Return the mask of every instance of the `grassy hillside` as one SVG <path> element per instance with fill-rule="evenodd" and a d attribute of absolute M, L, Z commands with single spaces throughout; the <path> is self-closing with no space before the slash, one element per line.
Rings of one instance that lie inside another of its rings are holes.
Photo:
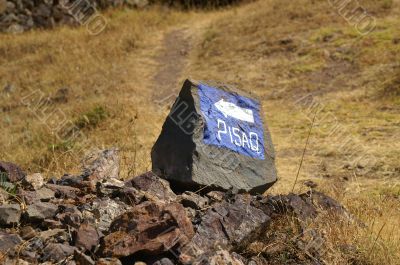
<path fill-rule="evenodd" d="M 400 157 L 400 2 L 395 0 L 366 0 L 358 2 L 376 21 L 376 27 L 368 34 L 362 35 L 338 13 L 337 7 L 324 0 L 264 0 L 214 11 L 178 11 L 155 7 L 145 10 L 116 10 L 105 14 L 109 22 L 105 31 L 97 36 L 90 36 L 85 29 L 58 28 L 52 31 L 35 31 L 19 35 L 0 35 L 0 64 L 1 112 L 0 159 L 17 162 L 30 172 L 43 172 L 49 177 L 76 171 L 84 151 L 92 147 L 118 146 L 121 151 L 123 176 L 129 177 L 150 169 L 150 150 L 159 133 L 171 100 L 168 96 L 175 95 L 185 77 L 203 80 L 215 80 L 242 87 L 261 99 L 265 114 L 264 118 L 271 131 L 277 154 L 277 163 L 280 180 L 268 193 L 288 193 L 292 189 L 312 119 L 314 124 L 295 192 L 308 190 L 302 184 L 306 179 L 318 183 L 318 187 L 340 201 L 368 227 L 362 228 L 355 224 L 337 223 L 328 217 L 324 227 L 317 227 L 329 240 L 324 257 L 327 264 L 399 264 L 400 242 Z M 67 122 L 74 127 L 57 129 Z"/>

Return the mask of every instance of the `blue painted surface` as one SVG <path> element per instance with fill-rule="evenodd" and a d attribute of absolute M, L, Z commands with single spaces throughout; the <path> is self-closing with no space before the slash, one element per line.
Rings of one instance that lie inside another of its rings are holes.
<path fill-rule="evenodd" d="M 260 105 L 258 101 L 246 97 L 240 96 L 235 93 L 231 93 L 212 87 L 200 83 L 198 90 L 199 94 L 201 111 L 205 120 L 204 137 L 204 143 L 210 145 L 226 148 L 243 155 L 262 160 L 265 160 L 264 129 L 260 113 Z"/>

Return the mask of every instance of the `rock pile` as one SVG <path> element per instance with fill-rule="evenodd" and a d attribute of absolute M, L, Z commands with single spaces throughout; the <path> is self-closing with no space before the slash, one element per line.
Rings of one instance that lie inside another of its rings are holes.
<path fill-rule="evenodd" d="M 177 195 L 172 191 L 168 182 L 149 172 L 126 181 L 119 179 L 118 151 L 113 149 L 94 152 L 86 159 L 81 175 L 65 175 L 59 179 L 51 179 L 45 184 L 40 174 L 26 176 L 19 167 L 10 163 L 0 163 L 0 171 L 8 177 L 2 185 L 8 184 L 15 187 L 14 192 L 6 192 L 2 190 L 3 201 L 0 200 L 0 264 L 75 264 L 92 265 L 144 264 L 159 265 L 184 264 L 226 264 L 247 265 L 268 264 L 271 253 L 285 253 L 285 248 L 275 248 L 290 240 L 281 234 L 277 234 L 274 223 L 290 216 L 298 220 L 300 230 L 304 232 L 303 225 L 309 220 L 314 218 L 322 211 L 330 211 L 342 214 L 347 214 L 344 208 L 332 199 L 316 191 L 298 195 L 293 194 L 276 196 L 237 194 L 231 192 L 211 191 L 204 194 L 187 191 Z M 312 257 L 289 257 L 290 264 L 316 264 L 318 254 Z M 296 247 L 301 248 L 307 245 L 305 232 L 296 237 Z M 247 250 L 261 244 L 259 253 Z M 312 232 L 311 237 L 317 236 Z M 275 246 L 271 250 L 268 246 Z"/>
<path fill-rule="evenodd" d="M 0 32 L 19 33 L 34 28 L 51 28 L 57 25 L 79 25 L 79 22 L 86 22 L 89 16 L 98 10 L 105 9 L 111 7 L 125 6 L 132 7 L 142 7 L 148 4 L 147 0 L 62 0 L 39 0 L 35 1 L 29 0 L 0 0 Z"/>

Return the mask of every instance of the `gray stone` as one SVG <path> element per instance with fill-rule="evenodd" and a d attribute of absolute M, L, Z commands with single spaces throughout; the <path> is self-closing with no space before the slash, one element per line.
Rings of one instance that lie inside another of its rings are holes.
<path fill-rule="evenodd" d="M 43 258 L 42 256 L 43 261 L 61 262 L 62 261 L 68 257 L 73 255 L 76 248 L 73 247 L 65 244 L 55 243 L 49 243 L 43 250 Z"/>
<path fill-rule="evenodd" d="M 228 148 L 205 144 L 204 139 L 208 137 L 204 132 L 208 125 L 209 120 L 201 110 L 200 83 L 194 81 L 186 80 L 181 91 L 164 124 L 160 135 L 152 149 L 152 170 L 158 175 L 169 180 L 173 189 L 194 190 L 202 186 L 226 190 L 231 189 L 253 193 L 263 193 L 276 182 L 277 178 L 275 163 L 275 155 L 274 150 L 269 132 L 258 124 L 257 130 L 263 131 L 264 145 L 259 144 L 260 139 L 253 144 L 261 151 L 250 154 L 250 146 L 247 141 L 243 140 L 243 147 L 249 155 L 240 154 L 238 150 L 234 151 Z M 220 86 L 217 88 L 227 93 L 240 103 L 239 95 L 226 87 Z M 237 128 L 257 126 L 249 122 L 245 124 L 237 119 Z M 265 148 L 264 159 L 260 156 Z M 217 130 L 212 135 L 217 138 Z"/>
<path fill-rule="evenodd" d="M 74 256 L 74 260 L 80 265 L 95 265 L 95 263 L 92 258 L 86 255 L 82 252 L 78 250 L 75 250 Z"/>
<path fill-rule="evenodd" d="M 35 202 L 34 204 L 28 205 L 26 213 L 30 221 L 42 221 L 45 219 L 50 219 L 54 217 L 59 207 L 51 203 L 41 202 Z"/>
<path fill-rule="evenodd" d="M 43 187 L 36 191 L 37 199 L 41 201 L 46 202 L 54 198 L 55 196 L 55 192 L 52 190 L 46 187 Z"/>
<path fill-rule="evenodd" d="M 0 206 L 0 225 L 5 225 L 7 226 L 16 224 L 19 222 L 21 215 L 21 210 L 19 205 L 17 204 L 8 204 Z"/>
<path fill-rule="evenodd" d="M 19 34 L 23 32 L 24 32 L 24 27 L 22 25 L 15 23 L 11 25 L 7 28 L 6 32 L 14 34 Z"/>
<path fill-rule="evenodd" d="M 0 231 L 0 255 L 1 253 L 5 253 L 9 250 L 13 248 L 22 242 L 21 238 L 17 235 L 13 234 L 10 234 Z"/>
<path fill-rule="evenodd" d="M 62 229 L 52 229 L 50 230 L 42 231 L 38 236 L 45 242 L 53 238 L 58 237 L 65 237 L 66 233 L 67 234 L 66 230 Z"/>
<path fill-rule="evenodd" d="M 36 174 L 27 175 L 23 180 L 23 184 L 27 187 L 33 188 L 34 190 L 38 190 L 43 187 L 44 183 L 44 179 L 42 175 L 39 173 L 34 173 Z"/>
<path fill-rule="evenodd" d="M 122 265 L 121 261 L 119 259 L 115 258 L 101 258 L 97 261 L 96 265 Z"/>

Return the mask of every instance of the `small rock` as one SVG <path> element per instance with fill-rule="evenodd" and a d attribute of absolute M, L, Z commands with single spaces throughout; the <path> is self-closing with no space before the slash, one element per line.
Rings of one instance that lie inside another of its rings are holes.
<path fill-rule="evenodd" d="M 59 229 L 63 227 L 63 224 L 59 221 L 54 220 L 50 219 L 46 219 L 42 222 L 42 226 L 45 227 L 49 228 L 50 229 Z"/>
<path fill-rule="evenodd" d="M 145 197 L 150 200 L 159 200 L 166 203 L 174 201 L 177 199 L 176 195 L 171 189 L 168 181 L 160 178 L 152 172 L 148 172 L 136 177 L 135 177 L 128 181 L 127 180 L 128 185 L 131 185 L 136 188 L 140 191 L 145 191 Z"/>
<path fill-rule="evenodd" d="M 38 236 L 45 242 L 46 242 L 51 239 L 54 238 L 58 237 L 65 238 L 67 237 L 67 233 L 66 230 L 62 229 L 51 229 L 53 230 L 48 230 L 40 232 Z"/>
<path fill-rule="evenodd" d="M 140 261 L 136 262 L 135 261 L 134 265 L 148 265 L 144 262 Z"/>
<path fill-rule="evenodd" d="M 20 235 L 24 240 L 28 240 L 36 236 L 37 234 L 35 230 L 30 226 L 25 226 L 20 229 Z"/>
<path fill-rule="evenodd" d="M 197 194 L 189 191 L 187 191 L 180 195 L 181 199 L 181 202 L 184 207 L 188 207 L 192 208 L 196 210 L 200 210 L 205 208 L 208 204 L 208 199 Z"/>
<path fill-rule="evenodd" d="M 42 187 L 36 191 L 36 195 L 37 199 L 43 202 L 47 202 L 54 198 L 55 198 L 55 192 L 52 190 L 46 187 Z"/>
<path fill-rule="evenodd" d="M 65 244 L 55 243 L 50 243 L 43 249 L 43 253 L 42 260 L 45 261 L 57 262 L 58 263 L 62 261 L 66 258 L 73 255 L 75 250 L 75 248 Z"/>
<path fill-rule="evenodd" d="M 59 89 L 58 89 L 55 94 L 55 96 L 51 98 L 52 101 L 56 103 L 67 103 L 68 101 L 69 88 L 68 87 L 64 87 Z M 54 18 L 54 13 L 53 16 Z"/>
<path fill-rule="evenodd" d="M 252 257 L 249 262 L 248 265 L 265 265 L 269 264 L 267 260 L 261 256 L 255 256 L 257 257 Z"/>
<path fill-rule="evenodd" d="M 122 265 L 121 261 L 119 259 L 115 258 L 100 258 L 96 263 L 96 265 Z"/>
<path fill-rule="evenodd" d="M 75 237 L 75 246 L 86 251 L 92 251 L 99 243 L 99 234 L 98 232 L 92 225 L 84 223 L 79 228 L 76 232 Z"/>
<path fill-rule="evenodd" d="M 191 264 L 195 265 L 216 264 L 220 264 L 239 265 L 246 265 L 247 261 L 246 263 L 243 262 L 244 258 L 235 253 L 231 253 L 225 250 L 219 250 L 219 251 L 208 253 L 204 255 L 197 257 L 195 261 L 194 260 Z"/>
<path fill-rule="evenodd" d="M 111 198 L 106 198 L 102 200 L 95 200 L 92 205 L 92 209 L 91 211 L 96 219 L 97 227 L 98 225 L 99 230 L 106 233 L 108 231 L 111 224 L 114 219 L 125 212 L 131 207 L 121 202 L 114 200 L 109 199 Z"/>
<path fill-rule="evenodd" d="M 308 180 L 304 182 L 303 185 L 312 189 L 316 188 L 318 185 L 318 184 L 311 180 Z"/>
<path fill-rule="evenodd" d="M 44 179 L 42 175 L 39 173 L 34 173 L 36 174 L 27 175 L 23 180 L 23 185 L 25 185 L 27 187 L 33 188 L 34 190 L 38 190 L 43 187 L 44 183 Z"/>
<path fill-rule="evenodd" d="M 270 220 L 270 218 L 260 210 L 251 205 L 251 196 L 237 195 L 234 199 L 234 203 L 224 202 L 216 204 L 210 209 L 206 213 L 203 217 L 195 235 L 192 239 L 190 243 L 185 246 L 182 251 L 182 255 L 181 259 L 188 261 L 190 256 L 194 259 L 208 252 L 213 252 L 217 246 L 227 250 L 236 249 L 244 249 L 249 243 L 255 239 L 264 231 Z"/>
<path fill-rule="evenodd" d="M 206 194 L 207 197 L 215 202 L 220 202 L 224 200 L 225 193 L 220 191 L 211 191 Z"/>
<path fill-rule="evenodd" d="M 80 189 L 72 187 L 59 185 L 53 184 L 46 184 L 46 187 L 55 192 L 55 196 L 56 198 L 69 199 L 76 199 L 78 198 L 78 194 L 80 194 Z"/>
<path fill-rule="evenodd" d="M 41 202 L 36 202 L 32 204 L 27 206 L 27 210 L 26 212 L 29 219 L 33 222 L 38 221 L 42 221 L 45 219 L 52 219 L 55 215 L 58 209 L 59 208 L 55 205 L 51 203 Z"/>
<path fill-rule="evenodd" d="M 80 226 L 83 219 L 83 215 L 75 205 L 60 205 L 59 208 L 60 212 L 56 215 L 56 219 L 59 220 L 65 225 L 77 228 Z"/>
<path fill-rule="evenodd" d="M 119 190 L 124 187 L 125 183 L 123 181 L 113 178 L 107 178 L 109 179 L 104 179 L 97 182 L 96 185 L 96 190 L 98 195 L 99 193 L 99 196 L 110 196 L 115 192 Z"/>
<path fill-rule="evenodd" d="M 17 235 L 13 234 L 9 234 L 2 231 L 0 231 L 0 254 L 2 253 L 6 253 L 8 250 L 13 249 L 13 248 L 21 243 L 23 243 L 22 242 L 21 238 Z"/>
<path fill-rule="evenodd" d="M 173 263 L 169 258 L 163 258 L 153 263 L 152 265 L 174 265 L 174 261 Z"/>
<path fill-rule="evenodd" d="M 268 203 L 272 208 L 275 213 L 282 214 L 288 212 L 294 212 L 297 218 L 304 223 L 308 220 L 317 217 L 317 212 L 314 206 L 310 203 L 305 202 L 300 196 L 291 193 L 287 195 L 280 195 L 272 197 L 268 199 Z"/>
<path fill-rule="evenodd" d="M 80 251 L 79 250 L 75 250 L 74 255 L 74 259 L 77 263 L 79 265 L 95 265 L 95 263 L 92 258 L 86 255 Z"/>
<path fill-rule="evenodd" d="M 16 204 L 7 204 L 5 205 L 1 205 L 0 208 L 0 225 L 3 225 L 8 226 L 18 224 L 21 216 L 21 212 L 20 205 Z"/>
<path fill-rule="evenodd" d="M 89 175 L 89 180 L 98 180 L 108 178 L 119 178 L 119 157 L 117 149 L 107 149 L 105 150 L 96 150 L 87 155 L 83 160 L 82 163 L 83 172 Z"/>
<path fill-rule="evenodd" d="M 144 198 L 144 193 L 139 191 L 135 188 L 131 187 L 124 187 L 124 188 L 118 191 L 118 198 L 125 203 L 132 206 L 136 205 L 142 202 Z"/>
<path fill-rule="evenodd" d="M 14 183 L 19 181 L 23 179 L 26 175 L 24 171 L 19 167 L 16 165 L 12 163 L 0 161 L 0 172 L 8 174 L 7 175 L 7 177 L 10 182 Z"/>

